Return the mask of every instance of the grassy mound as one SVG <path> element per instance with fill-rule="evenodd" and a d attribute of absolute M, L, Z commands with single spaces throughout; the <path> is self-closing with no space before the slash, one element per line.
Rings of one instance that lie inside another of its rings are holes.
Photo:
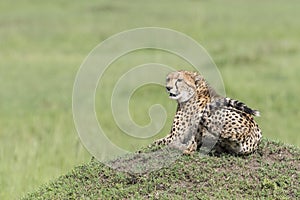
<path fill-rule="evenodd" d="M 300 199 L 300 193 L 299 175 L 300 167 L 300 149 L 295 147 L 267 140 L 263 140 L 258 151 L 250 156 L 244 157 L 238 157 L 225 154 L 217 156 L 201 156 L 197 153 L 192 156 L 180 156 L 171 166 L 145 174 L 134 175 L 114 170 L 94 160 L 87 164 L 77 167 L 67 174 L 60 177 L 56 180 L 40 188 L 35 192 L 27 195 L 22 199 L 110 199 L 112 198 L 119 199 L 203 199 L 220 198 L 231 199 L 231 198 L 240 199 L 266 198 L 271 199 Z"/>

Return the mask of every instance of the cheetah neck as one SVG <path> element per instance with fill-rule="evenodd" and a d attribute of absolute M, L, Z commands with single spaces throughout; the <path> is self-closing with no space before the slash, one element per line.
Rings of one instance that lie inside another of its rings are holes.
<path fill-rule="evenodd" d="M 193 107 L 192 109 L 194 110 L 199 109 L 201 110 L 205 108 L 207 104 L 216 99 L 221 97 L 221 96 L 217 94 L 215 90 L 211 87 L 210 87 L 206 81 L 202 81 L 199 83 L 197 83 L 196 88 L 195 94 L 187 101 L 185 102 L 178 103 L 179 108 L 186 108 Z"/>
<path fill-rule="evenodd" d="M 206 104 L 211 102 L 212 101 L 217 98 L 220 98 L 220 95 L 217 94 L 215 90 L 211 87 L 210 87 L 206 81 L 203 81 L 199 84 L 197 84 L 195 98 L 196 96 L 196 99 L 204 104 L 203 106 L 206 106 Z"/>

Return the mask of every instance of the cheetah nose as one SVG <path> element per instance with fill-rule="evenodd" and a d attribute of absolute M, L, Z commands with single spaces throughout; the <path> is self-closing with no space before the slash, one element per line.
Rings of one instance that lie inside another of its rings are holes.
<path fill-rule="evenodd" d="M 167 85 L 166 90 L 169 92 L 172 88 L 173 87 L 168 86 Z"/>

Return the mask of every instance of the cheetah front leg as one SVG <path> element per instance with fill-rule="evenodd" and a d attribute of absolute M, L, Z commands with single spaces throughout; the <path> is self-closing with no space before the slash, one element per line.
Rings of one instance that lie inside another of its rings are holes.
<path fill-rule="evenodd" d="M 184 151 L 183 150 L 183 154 L 187 155 L 191 155 L 192 154 L 196 151 L 197 151 L 198 147 L 201 146 L 202 140 L 202 132 L 200 128 L 198 128 L 197 131 L 193 131 L 192 134 L 192 136 L 188 142 L 188 143 Z"/>
<path fill-rule="evenodd" d="M 162 145 L 169 145 L 172 141 L 172 139 L 173 141 L 175 137 L 174 135 L 170 133 L 170 134 L 166 136 L 163 138 L 157 140 L 153 142 L 153 145 L 159 146 Z"/>
<path fill-rule="evenodd" d="M 153 143 L 156 145 L 168 145 L 169 147 L 177 149 L 183 152 L 183 154 L 188 155 L 190 155 L 194 153 L 197 149 L 199 142 L 200 138 L 199 133 L 195 132 L 190 132 L 185 135 L 181 135 L 181 137 L 177 135 L 177 137 L 174 135 L 169 135 L 164 138 L 158 140 Z"/>
<path fill-rule="evenodd" d="M 154 142 L 153 144 L 157 146 L 166 145 L 173 148 L 177 149 L 183 152 L 183 154 L 187 154 L 189 155 L 194 153 L 197 149 L 199 142 L 200 135 L 199 134 L 199 120 L 200 116 L 197 114 L 193 115 L 195 116 L 190 116 L 190 113 L 186 113 L 182 112 L 181 108 L 179 107 L 175 115 L 170 133 L 165 137 Z"/>
<path fill-rule="evenodd" d="M 193 138 L 189 143 L 185 150 L 184 149 L 183 154 L 187 155 L 191 155 L 196 151 L 198 146 L 197 142 L 195 138 Z"/>

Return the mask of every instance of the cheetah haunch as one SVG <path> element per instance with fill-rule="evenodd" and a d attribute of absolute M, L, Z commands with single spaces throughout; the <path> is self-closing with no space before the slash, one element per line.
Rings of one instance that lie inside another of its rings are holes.
<path fill-rule="evenodd" d="M 248 107 L 244 103 L 220 96 L 210 87 L 202 76 L 195 72 L 183 71 L 169 73 L 166 79 L 166 88 L 170 98 L 178 101 L 177 111 L 175 115 L 170 133 L 165 137 L 154 142 L 155 145 L 168 145 L 180 149 L 186 154 L 190 154 L 196 151 L 202 144 L 204 137 L 209 135 L 215 137 L 217 141 L 215 146 L 215 150 L 220 151 L 224 151 L 240 155 L 252 153 L 257 149 L 262 136 L 261 131 L 252 116 L 259 116 L 259 112 Z"/>

